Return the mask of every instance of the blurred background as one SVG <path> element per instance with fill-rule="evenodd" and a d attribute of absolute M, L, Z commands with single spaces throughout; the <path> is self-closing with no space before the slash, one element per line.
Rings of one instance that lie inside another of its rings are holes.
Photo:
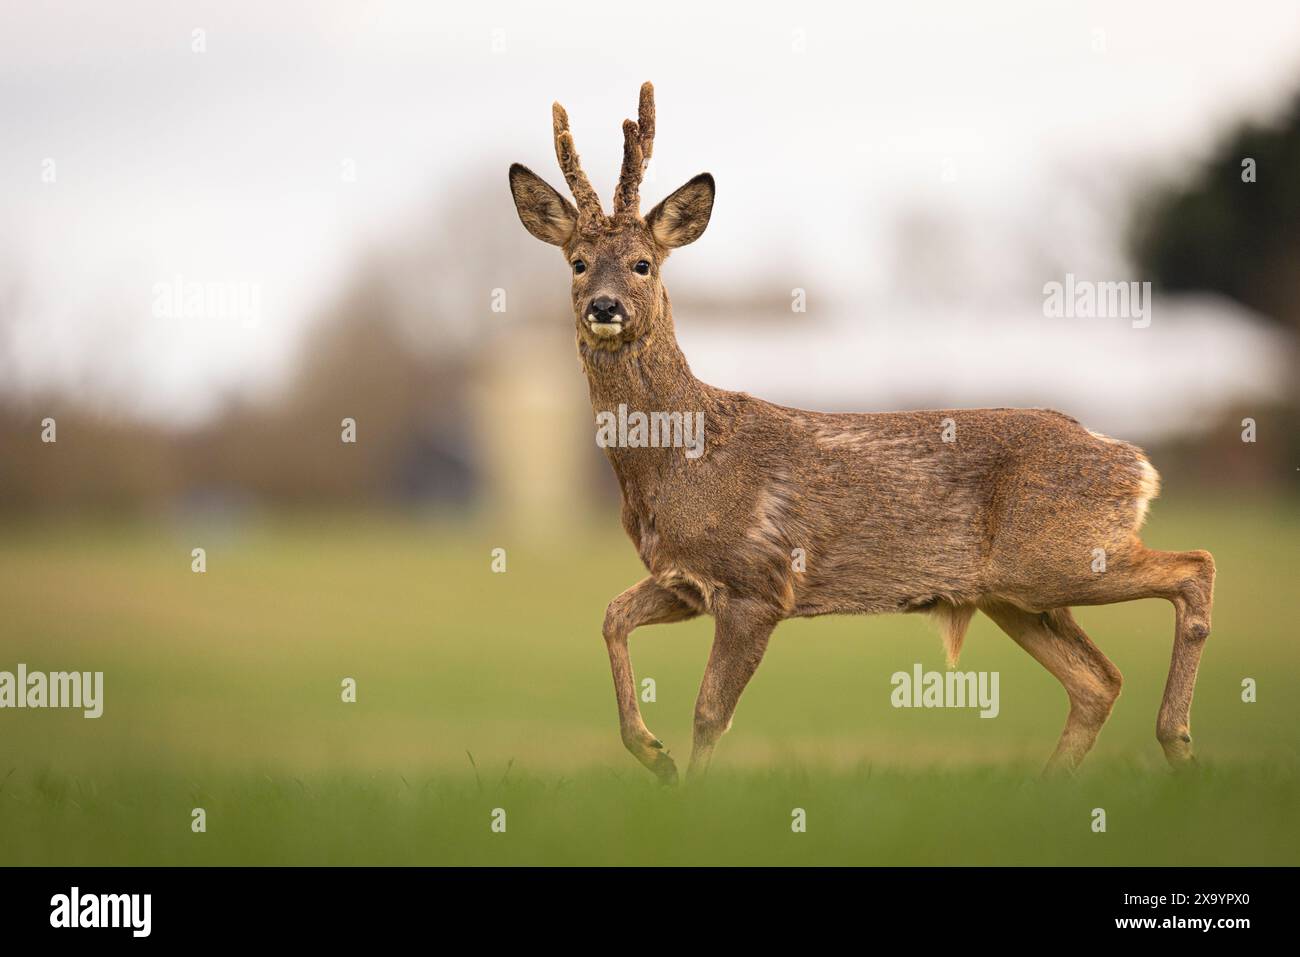
<path fill-rule="evenodd" d="M 1250 2 L 1223 16 L 1209 3 L 1006 3 L 989 12 L 958 3 L 861 6 L 758 4 L 748 18 L 661 3 L 653 11 L 569 8 L 562 18 L 525 3 L 443 9 L 402 3 L 136 3 L 129 18 L 89 1 L 11 10 L 0 46 L 0 509 L 161 509 L 310 503 L 417 506 L 554 523 L 608 510 L 613 478 L 590 437 L 585 384 L 575 370 L 565 265 L 518 226 L 504 179 L 509 161 L 523 161 L 557 184 L 548 116 L 553 98 L 567 103 L 586 168 L 608 202 L 621 155 L 620 127 L 644 78 L 657 83 L 660 125 L 647 205 L 704 168 L 720 183 L 715 216 L 704 240 L 675 256 L 666 274 L 683 346 L 699 377 L 787 404 L 835 411 L 1019 404 L 1063 408 L 1090 426 L 1155 448 L 1168 481 L 1278 483 L 1294 478 L 1300 191 L 1300 16 L 1290 2 Z M 1043 285 L 1069 275 L 1085 280 L 1152 282 L 1153 322 L 1044 318 Z M 1245 415 L 1263 422 L 1256 446 L 1239 441 Z M 341 418 L 358 421 L 357 446 L 339 444 Z M 57 450 L 40 442 L 45 416 L 58 422 Z M 1255 160 L 1256 181 L 1241 181 L 1246 158 Z"/>
<path fill-rule="evenodd" d="M 1093 429 L 1145 445 L 1165 480 L 1148 539 L 1158 547 L 1214 549 L 1220 571 L 1216 634 L 1237 632 L 1207 655 L 1197 705 L 1214 716 L 1211 758 L 1296 757 L 1298 722 L 1273 693 L 1252 713 L 1236 701 L 1241 675 L 1268 673 L 1300 695 L 1284 592 L 1293 586 L 1300 459 L 1300 8 L 1290 0 L 1116 2 L 746 3 L 744 13 L 700 4 L 289 2 L 139 0 L 125 7 L 89 1 L 10 5 L 0 35 L 0 608 L 0 666 L 106 668 L 109 699 L 101 722 L 11 714 L 0 761 L 20 769 L 5 791 L 63 808 L 67 778 L 109 761 L 149 767 L 121 790 L 171 768 L 467 767 L 464 751 L 536 768 L 631 765 L 618 741 L 599 624 L 606 600 L 644 574 L 619 527 L 616 484 L 599 449 L 575 349 L 566 264 L 519 225 L 506 183 L 507 165 L 519 160 L 562 189 L 551 140 L 550 103 L 566 104 L 584 167 L 608 205 L 640 82 L 656 83 L 659 126 L 644 206 L 706 169 L 719 183 L 711 227 L 665 269 L 683 350 L 701 379 L 789 405 L 832 411 L 1028 405 L 1061 408 Z M 803 647 L 758 674 L 720 762 L 955 762 L 1045 758 L 1065 712 L 1058 686 L 984 622 L 966 652 L 1005 673 L 997 735 L 947 714 L 910 722 L 886 707 L 888 674 L 918 659 L 940 668 L 939 644 L 920 621 L 783 625 Z M 1130 681 L 1100 753 L 1159 755 L 1150 731 L 1173 628 L 1165 607 L 1087 611 Z M 658 676 L 662 695 L 646 719 L 683 753 L 709 625 L 674 625 L 691 645 L 634 641 L 639 673 Z M 1151 322 L 1047 317 L 1043 287 L 1067 280 L 1152 283 Z M 365 721 L 338 705 L 338 680 L 358 675 Z M 42 822 L 21 825 L 34 860 L 47 845 Z M 191 573 L 191 548 L 208 549 L 207 574 Z M 507 548 L 509 572 L 490 572 L 493 547 Z M 340 442 L 343 419 L 356 420 L 356 444 Z"/>

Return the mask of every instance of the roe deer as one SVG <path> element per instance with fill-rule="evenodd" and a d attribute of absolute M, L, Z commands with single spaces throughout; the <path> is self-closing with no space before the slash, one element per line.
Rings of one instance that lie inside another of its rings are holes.
<path fill-rule="evenodd" d="M 1078 625 L 1068 608 L 1159 596 L 1172 602 L 1176 615 L 1172 661 L 1155 731 L 1169 761 L 1176 766 L 1192 760 L 1189 715 L 1199 660 L 1210 629 L 1214 563 L 1207 551 L 1165 552 L 1145 548 L 1137 533 L 1158 487 L 1158 475 L 1138 448 L 1092 432 L 1055 410 L 996 409 L 834 414 L 795 410 L 705 384 L 693 376 L 675 338 L 671 304 L 660 273 L 670 251 L 699 239 L 710 219 L 716 187 L 710 174 L 697 175 L 643 217 L 639 213 L 639 187 L 655 134 L 653 88 L 641 88 L 638 121 L 624 121 L 623 163 L 611 214 L 607 215 L 580 165 L 563 107 L 553 105 L 554 149 L 576 206 L 521 164 L 511 166 L 509 180 L 519 217 L 531 235 L 562 248 L 571 269 L 578 352 L 597 417 L 621 406 L 640 411 L 692 410 L 708 419 L 703 455 L 657 447 L 606 447 L 622 492 L 622 523 L 650 574 L 611 601 L 602 626 L 614 679 L 623 743 L 663 783 L 676 782 L 676 766 L 640 715 L 628 647 L 628 635 L 639 626 L 713 615 L 715 636 L 695 708 L 689 777 L 703 773 L 779 621 L 799 615 L 927 611 L 939 617 L 950 665 L 955 664 L 973 611 L 982 610 L 1064 685 L 1070 712 L 1049 767 L 1075 768 L 1090 749 L 1121 691 L 1121 675 Z"/>

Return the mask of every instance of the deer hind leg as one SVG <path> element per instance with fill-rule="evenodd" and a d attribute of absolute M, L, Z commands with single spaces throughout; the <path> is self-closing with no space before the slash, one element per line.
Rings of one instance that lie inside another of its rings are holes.
<path fill-rule="evenodd" d="M 648 577 L 618 595 L 608 606 L 603 627 L 616 694 L 622 740 L 626 748 L 664 784 L 674 784 L 677 779 L 677 770 L 674 762 L 664 750 L 663 745 L 647 728 L 640 712 L 628 645 L 628 635 L 638 626 L 685 620 L 696 616 L 699 611 Z"/>
<path fill-rule="evenodd" d="M 1190 711 L 1201 654 L 1210 631 L 1215 569 L 1213 558 L 1208 551 L 1167 552 L 1147 549 L 1138 543 L 1131 553 L 1120 557 L 1106 572 L 1096 575 L 1080 591 L 1080 597 L 1071 604 L 1102 604 L 1149 597 L 1162 597 L 1174 604 L 1176 619 L 1175 636 L 1170 666 L 1162 703 L 1157 720 L 1157 737 L 1170 764 L 1176 768 L 1188 764 L 1193 758 L 1190 724 Z"/>
<path fill-rule="evenodd" d="M 1158 556 L 1176 584 L 1176 590 L 1170 599 L 1174 606 L 1176 619 L 1175 636 L 1167 682 L 1157 720 L 1157 737 L 1170 764 L 1176 768 L 1186 765 L 1194 759 L 1190 729 L 1190 712 L 1201 655 L 1210 632 L 1215 570 L 1212 556 L 1206 550 L 1180 553 L 1149 553 Z"/>
<path fill-rule="evenodd" d="M 1176 768 L 1188 765 L 1194 758 L 1190 728 L 1190 712 L 1201 655 L 1210 632 L 1215 568 L 1212 556 L 1208 551 L 1168 552 L 1144 550 L 1137 561 L 1134 573 L 1160 587 L 1160 594 L 1174 604 L 1176 621 L 1174 642 L 1166 685 L 1157 720 L 1157 737 L 1170 764 Z"/>
<path fill-rule="evenodd" d="M 1006 603 L 994 602 L 982 606 L 983 610 L 1012 638 L 1062 683 L 1069 699 L 1070 708 L 1065 727 L 1048 765 L 1047 770 L 1074 770 L 1092 747 L 1121 690 L 1122 678 L 1117 667 L 1091 642 L 1066 607 L 1040 613 L 1032 613 Z"/>
<path fill-rule="evenodd" d="M 688 769 L 688 779 L 701 778 L 707 770 L 716 743 L 730 726 L 739 698 L 761 662 L 771 634 L 780 618 L 779 614 L 757 602 L 732 600 L 720 603 L 714 610 L 716 622 L 715 636 L 695 707 L 693 748 Z"/>

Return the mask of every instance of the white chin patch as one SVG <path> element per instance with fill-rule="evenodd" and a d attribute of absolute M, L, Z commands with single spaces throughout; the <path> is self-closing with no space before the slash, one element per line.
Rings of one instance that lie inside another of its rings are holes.
<path fill-rule="evenodd" d="M 594 316 L 589 315 L 586 319 L 589 329 L 593 334 L 599 337 L 611 337 L 619 335 L 623 327 L 623 320 L 620 318 L 612 322 L 597 322 Z"/>

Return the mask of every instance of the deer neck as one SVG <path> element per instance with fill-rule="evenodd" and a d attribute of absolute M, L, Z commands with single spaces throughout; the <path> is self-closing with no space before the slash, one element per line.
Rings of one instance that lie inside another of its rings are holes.
<path fill-rule="evenodd" d="M 628 416 L 637 411 L 649 417 L 653 413 L 689 413 L 706 416 L 705 428 L 711 432 L 720 424 L 715 416 L 708 415 L 713 390 L 694 376 L 675 338 L 670 300 L 664 289 L 657 315 L 644 336 L 616 351 L 594 349 L 579 339 L 578 351 L 587 379 L 594 414 L 613 413 L 618 416 L 622 405 Z M 639 498 L 637 491 L 650 492 L 652 487 L 676 472 L 670 464 L 683 454 L 677 450 L 664 450 L 665 455 L 647 454 L 648 449 L 609 447 L 605 450 L 626 494 Z"/>
<path fill-rule="evenodd" d="M 654 412 L 704 411 L 709 388 L 695 378 L 675 338 L 670 300 L 663 290 L 658 313 L 643 336 L 616 351 L 593 348 L 579 339 L 579 354 L 588 382 L 594 412 L 615 411 L 623 403 L 629 411 Z"/>

